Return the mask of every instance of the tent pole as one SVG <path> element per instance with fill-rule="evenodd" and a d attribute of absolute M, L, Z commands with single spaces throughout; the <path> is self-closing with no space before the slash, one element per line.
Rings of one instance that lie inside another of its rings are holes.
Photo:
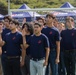
<path fill-rule="evenodd" d="M 10 15 L 10 0 L 8 0 L 8 15 Z"/>

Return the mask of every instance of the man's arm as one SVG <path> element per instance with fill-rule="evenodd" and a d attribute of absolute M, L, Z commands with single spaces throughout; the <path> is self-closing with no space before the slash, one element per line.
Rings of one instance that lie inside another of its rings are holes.
<path fill-rule="evenodd" d="M 3 30 L 1 26 L 0 28 L 0 47 L 2 47 L 5 43 L 2 39 L 2 34 Z"/>
<path fill-rule="evenodd" d="M 47 66 L 48 62 L 49 55 L 50 49 L 50 48 L 46 48 L 46 54 L 45 59 L 44 66 Z"/>
<path fill-rule="evenodd" d="M 2 47 L 5 43 L 6 42 L 2 40 L 2 37 L 0 32 L 0 47 Z"/>
<path fill-rule="evenodd" d="M 29 47 L 28 43 L 27 45 L 26 42 L 26 38 L 27 37 L 23 36 L 23 45 L 25 49 Z"/>
<path fill-rule="evenodd" d="M 26 51 L 21 43 L 22 54 L 21 52 L 21 66 L 25 65 L 24 64 L 25 57 L 26 55 Z"/>
<path fill-rule="evenodd" d="M 24 28 L 22 31 L 23 43 L 23 45 L 25 49 L 30 45 L 26 44 L 26 33 Z"/>
<path fill-rule="evenodd" d="M 57 54 L 56 59 L 56 63 L 59 63 L 59 59 L 60 53 L 60 41 L 56 41 L 56 45 L 57 47 L 56 52 Z"/>

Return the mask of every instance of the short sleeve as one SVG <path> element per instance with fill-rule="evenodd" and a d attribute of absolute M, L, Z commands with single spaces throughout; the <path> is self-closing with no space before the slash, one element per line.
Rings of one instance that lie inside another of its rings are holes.
<path fill-rule="evenodd" d="M 59 31 L 56 31 L 56 36 L 55 37 L 56 41 L 60 41 L 60 35 Z"/>
<path fill-rule="evenodd" d="M 19 41 L 20 41 L 20 44 L 23 44 L 23 41 L 22 34 Z"/>
<path fill-rule="evenodd" d="M 29 45 L 30 45 L 32 37 L 31 35 L 30 37 L 26 43 Z"/>
<path fill-rule="evenodd" d="M 49 40 L 47 36 L 45 36 L 44 41 L 45 47 L 49 47 L 50 43 L 49 45 Z"/>

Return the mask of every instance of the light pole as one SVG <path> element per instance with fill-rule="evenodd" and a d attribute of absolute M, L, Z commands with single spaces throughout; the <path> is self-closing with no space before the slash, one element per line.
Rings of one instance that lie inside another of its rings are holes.
<path fill-rule="evenodd" d="M 10 0 L 8 0 L 8 15 L 10 15 Z"/>

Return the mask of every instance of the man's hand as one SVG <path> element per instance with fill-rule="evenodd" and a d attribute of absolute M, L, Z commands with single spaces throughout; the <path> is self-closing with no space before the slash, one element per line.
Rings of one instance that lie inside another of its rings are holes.
<path fill-rule="evenodd" d="M 26 23 L 26 18 L 24 18 L 22 24 Z"/>
<path fill-rule="evenodd" d="M 25 27 L 22 31 L 22 36 L 25 36 L 26 34 Z"/>
<path fill-rule="evenodd" d="M 23 67 L 24 65 L 24 61 L 21 61 L 20 66 Z"/>
<path fill-rule="evenodd" d="M 58 57 L 57 59 L 56 57 L 56 61 L 55 59 L 56 64 L 58 64 L 60 62 Z"/>
<path fill-rule="evenodd" d="M 43 64 L 43 66 L 47 66 L 48 64 L 48 62 L 46 60 Z"/>

